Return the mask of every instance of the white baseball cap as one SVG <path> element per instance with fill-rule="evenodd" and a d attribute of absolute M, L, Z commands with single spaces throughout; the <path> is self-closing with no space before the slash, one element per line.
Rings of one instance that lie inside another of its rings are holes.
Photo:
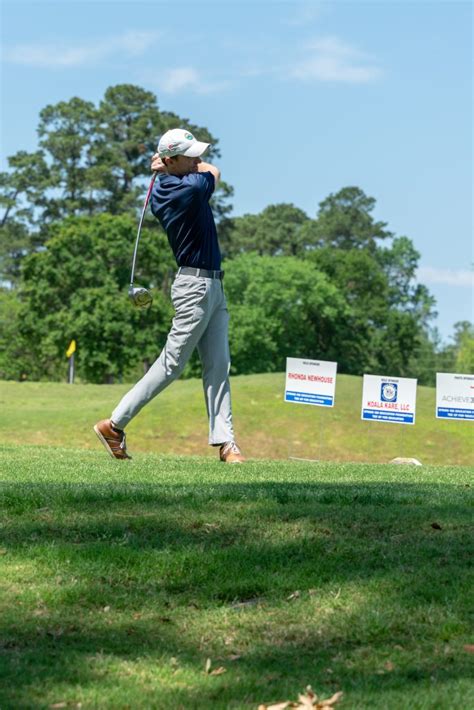
<path fill-rule="evenodd" d="M 178 155 L 182 155 L 190 157 L 200 157 L 211 144 L 198 141 L 190 132 L 184 129 L 176 128 L 168 131 L 162 136 L 159 142 L 157 150 L 160 157 L 172 157 Z"/>

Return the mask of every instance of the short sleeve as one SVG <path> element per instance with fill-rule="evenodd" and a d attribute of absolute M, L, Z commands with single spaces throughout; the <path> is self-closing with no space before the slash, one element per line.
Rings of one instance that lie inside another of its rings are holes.
<path fill-rule="evenodd" d="M 199 192 L 202 198 L 208 200 L 211 198 L 215 188 L 215 180 L 214 175 L 210 172 L 202 172 L 200 173 L 192 173 L 186 176 L 186 180 L 191 187 Z"/>

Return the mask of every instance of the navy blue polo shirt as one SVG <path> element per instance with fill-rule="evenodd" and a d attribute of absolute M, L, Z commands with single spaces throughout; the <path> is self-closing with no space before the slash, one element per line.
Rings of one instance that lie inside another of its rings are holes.
<path fill-rule="evenodd" d="M 160 174 L 153 189 L 150 202 L 152 214 L 157 217 L 166 233 L 178 265 L 218 271 L 221 267 L 221 258 L 214 219 L 209 202 L 215 187 L 215 179 L 211 171 L 180 176 Z"/>

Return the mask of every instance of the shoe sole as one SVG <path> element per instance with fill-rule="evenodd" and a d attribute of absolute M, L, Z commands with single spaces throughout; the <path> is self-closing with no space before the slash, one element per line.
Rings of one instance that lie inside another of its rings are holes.
<path fill-rule="evenodd" d="M 105 438 L 101 433 L 97 426 L 98 425 L 94 425 L 93 429 L 100 441 L 103 445 L 111 457 L 115 460 L 126 460 L 128 459 L 123 459 L 115 456 L 107 442 Z M 131 457 L 128 458 L 131 459 Z"/>

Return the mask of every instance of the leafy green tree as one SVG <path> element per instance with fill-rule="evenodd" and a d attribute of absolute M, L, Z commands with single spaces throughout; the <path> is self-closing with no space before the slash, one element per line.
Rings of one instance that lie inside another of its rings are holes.
<path fill-rule="evenodd" d="M 419 385 L 434 386 L 436 382 L 436 372 L 439 371 L 438 354 L 441 344 L 440 332 L 435 328 L 422 329 L 418 332 L 416 344 L 412 351 L 405 369 L 405 375 L 409 377 L 416 377 Z"/>
<path fill-rule="evenodd" d="M 394 375 L 407 375 L 412 373 L 413 353 L 419 350 L 425 341 L 425 327 L 431 316 L 433 300 L 423 288 L 413 283 L 417 262 L 412 264 L 413 272 L 404 279 L 400 263 L 385 250 L 382 257 L 379 250 L 372 252 L 366 249 L 337 249 L 329 247 L 322 247 L 307 254 L 307 260 L 313 262 L 344 294 L 351 309 L 350 332 L 346 332 L 346 343 L 339 355 L 339 361 L 342 371 L 355 374 L 363 372 L 388 372 Z M 395 243 L 397 256 L 399 249 L 410 251 L 404 237 L 402 243 Z"/>
<path fill-rule="evenodd" d="M 364 250 L 343 250 L 325 246 L 307 254 L 307 261 L 313 263 L 318 270 L 323 272 L 344 297 L 350 309 L 349 315 L 344 322 L 337 324 L 340 343 L 337 358 L 340 370 L 347 373 L 357 374 L 370 371 L 376 366 L 375 357 L 372 347 L 376 333 L 385 325 L 387 319 L 388 303 L 388 283 L 387 278 L 374 256 Z"/>
<path fill-rule="evenodd" d="M 347 372 L 389 372 L 400 375 L 410 375 L 415 367 L 414 353 L 424 354 L 425 358 L 434 356 L 434 348 L 428 346 L 427 340 L 434 311 L 435 301 L 425 286 L 417 283 L 416 276 L 419 256 L 410 239 L 404 236 L 397 237 L 387 229 L 386 223 L 374 220 L 371 214 L 375 206 L 375 200 L 356 187 L 347 187 L 321 201 L 317 219 L 304 226 L 313 234 L 317 248 L 306 253 L 306 258 L 315 263 L 345 294 L 351 306 L 353 335 L 352 342 L 348 341 L 346 353 L 353 352 L 352 361 L 345 360 L 341 365 Z"/>
<path fill-rule="evenodd" d="M 319 209 L 316 220 L 306 226 L 308 233 L 307 242 L 319 246 L 329 246 L 339 249 L 366 249 L 371 253 L 375 252 L 380 240 L 385 240 L 393 236 L 391 232 L 386 229 L 387 225 L 383 222 L 375 221 L 371 213 L 375 207 L 375 199 L 368 196 L 359 187 L 345 187 L 335 194 L 331 194 L 319 204 Z"/>
<path fill-rule="evenodd" d="M 404 376 L 418 376 L 417 371 L 412 372 L 412 354 L 420 347 L 420 328 L 412 314 L 394 309 L 390 309 L 387 313 L 385 321 L 382 326 L 373 331 L 369 347 L 370 359 L 366 371 L 374 373 Z"/>
<path fill-rule="evenodd" d="M 340 343 L 338 329 L 340 323 L 348 316 L 348 308 L 343 296 L 324 274 L 316 270 L 313 265 L 293 257 L 282 257 L 275 259 L 269 256 L 259 256 L 255 254 L 244 254 L 226 263 L 225 289 L 231 316 L 230 339 L 233 373 L 246 373 L 284 370 L 286 356 L 337 358 Z"/>
<path fill-rule="evenodd" d="M 23 224 L 15 220 L 11 220 L 2 228 L 0 228 L 0 284 L 2 281 L 4 287 L 17 284 L 20 277 L 20 267 L 23 256 L 28 253 L 31 248 L 31 240 L 27 229 Z"/>
<path fill-rule="evenodd" d="M 227 258 L 243 253 L 253 251 L 261 255 L 290 256 L 301 256 L 307 247 L 304 238 L 303 226 L 308 222 L 309 218 L 304 211 L 291 204 L 281 203 L 283 204 L 270 205 L 257 215 L 248 214 L 231 219 L 220 231 L 220 239 L 223 252 Z"/>
<path fill-rule="evenodd" d="M 4 209 L 0 222 L 0 227 L 4 228 L 7 223 L 14 219 L 23 226 L 35 225 L 34 205 L 39 204 L 45 191 L 50 185 L 52 181 L 51 175 L 44 158 L 44 153 L 41 149 L 31 154 L 22 150 L 8 158 L 9 172 L 0 172 L 0 206 Z"/>
<path fill-rule="evenodd" d="M 131 256 L 136 227 L 135 220 L 129 215 L 98 215 L 90 218 L 84 217 L 71 218 L 49 228 L 50 237 L 43 250 L 25 258 L 22 281 L 19 293 L 21 304 L 18 321 L 20 335 L 29 345 L 36 364 L 28 376 L 31 380 L 42 377 L 57 379 L 64 375 L 64 350 L 73 337 L 78 342 L 77 361 L 78 375 L 92 382 L 108 382 L 119 378 L 137 362 L 153 362 L 165 341 L 172 313 L 168 295 L 169 284 L 175 268 L 165 236 L 159 227 L 143 229 L 136 278 L 137 282 L 153 290 L 155 303 L 146 311 L 136 309 L 127 298 Z"/>
<path fill-rule="evenodd" d="M 34 359 L 29 344 L 22 336 L 19 331 L 20 314 L 22 310 L 22 305 L 16 292 L 10 289 L 0 288 L 0 379 L 13 379 L 21 381 L 27 378 L 27 374 L 34 365 Z"/>
<path fill-rule="evenodd" d="M 224 224 L 225 234 L 222 242 L 225 254 L 229 257 L 245 252 L 254 251 L 261 255 L 286 255 L 301 256 L 317 248 L 329 247 L 343 250 L 356 249 L 363 249 L 371 253 L 377 252 L 381 241 L 393 238 L 393 234 L 386 229 L 386 223 L 374 220 L 371 213 L 375 207 L 375 199 L 368 196 L 358 187 L 345 187 L 336 193 L 330 195 L 320 203 L 316 219 L 310 219 L 305 212 L 291 204 L 270 205 L 257 215 L 248 214 L 230 220 Z"/>
<path fill-rule="evenodd" d="M 419 336 L 419 343 L 413 353 L 409 368 L 411 376 L 416 376 L 421 384 L 435 386 L 437 372 L 454 372 L 468 374 L 474 374 L 474 325 L 468 321 L 462 321 L 455 324 L 452 338 L 450 343 L 443 343 L 438 330 L 434 328 Z"/>
<path fill-rule="evenodd" d="M 452 342 L 440 347 L 437 354 L 436 363 L 436 369 L 440 372 L 455 372 L 467 374 L 474 374 L 474 325 L 468 321 L 460 321 L 454 324 L 454 332 L 452 338 Z"/>
<path fill-rule="evenodd" d="M 390 307 L 409 312 L 416 316 L 418 324 L 428 331 L 430 323 L 435 315 L 435 301 L 424 284 L 417 284 L 416 275 L 420 255 L 409 238 L 404 236 L 394 238 L 390 246 L 377 249 L 376 256 L 387 276 L 389 286 L 387 295 Z"/>
<path fill-rule="evenodd" d="M 96 132 L 98 124 L 98 115 L 94 104 L 75 97 L 68 101 L 64 101 L 52 106 L 46 106 L 40 113 L 40 120 L 38 128 L 39 141 L 43 156 L 48 166 L 49 181 L 48 188 L 35 203 L 35 207 L 42 210 L 42 223 L 49 223 L 72 215 L 93 214 L 96 200 L 91 188 L 88 172 L 93 161 L 92 148 L 96 139 Z"/>
<path fill-rule="evenodd" d="M 44 192 L 50 183 L 50 175 L 41 150 L 31 154 L 24 151 L 20 151 L 8 159 L 10 171 L 0 173 L 0 207 L 4 209 L 0 222 L 0 283 L 15 285 L 19 279 L 21 259 L 38 245 L 38 239 L 36 233 L 32 229 L 36 222 L 37 215 L 34 206 L 42 200 Z"/>
<path fill-rule="evenodd" d="M 471 332 L 471 335 L 466 335 L 462 340 L 456 358 L 456 371 L 461 373 L 470 374 L 474 374 L 474 336 Z"/>

